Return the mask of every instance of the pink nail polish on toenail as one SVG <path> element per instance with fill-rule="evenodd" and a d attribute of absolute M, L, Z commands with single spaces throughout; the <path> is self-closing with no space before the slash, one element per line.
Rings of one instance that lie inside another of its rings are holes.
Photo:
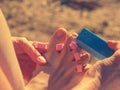
<path fill-rule="evenodd" d="M 72 41 L 69 45 L 72 50 L 78 49 L 76 48 L 78 47 L 76 43 L 77 42 Z"/>
<path fill-rule="evenodd" d="M 87 53 L 85 53 L 80 56 L 82 59 L 89 59 L 89 54 Z"/>
<path fill-rule="evenodd" d="M 79 61 L 80 59 L 80 54 L 78 53 L 74 53 L 74 57 L 76 61 Z"/>
<path fill-rule="evenodd" d="M 56 44 L 56 51 L 61 51 L 63 49 L 64 45 L 65 44 L 59 43 L 61 44 Z"/>
<path fill-rule="evenodd" d="M 42 50 L 47 50 L 48 46 L 47 48 L 47 44 L 37 44 L 33 46 L 36 46 L 34 47 L 39 49 Z"/>
<path fill-rule="evenodd" d="M 78 72 L 83 72 L 83 68 L 82 64 L 80 64 L 76 66 L 77 73 Z"/>
<path fill-rule="evenodd" d="M 47 50 L 47 45 L 45 44 L 39 44 L 38 47 L 39 48 Z"/>

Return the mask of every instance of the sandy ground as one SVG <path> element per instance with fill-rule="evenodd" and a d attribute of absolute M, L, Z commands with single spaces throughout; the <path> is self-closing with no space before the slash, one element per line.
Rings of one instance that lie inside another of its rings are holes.
<path fill-rule="evenodd" d="M 23 36 L 28 38 L 29 40 L 48 41 L 50 37 L 58 27 L 63 27 L 67 29 L 70 33 L 73 32 L 74 32 L 78 33 L 83 27 L 87 27 L 88 28 L 92 31 L 96 33 L 106 39 L 111 39 L 120 40 L 120 0 L 99 0 L 99 2 L 96 0 L 89 0 L 90 2 L 94 2 L 98 4 L 98 6 L 97 6 L 92 10 L 89 9 L 89 5 L 92 3 L 87 3 L 87 5 L 82 8 L 81 9 L 81 4 L 80 2 L 84 0 L 74 0 L 77 1 L 80 3 L 70 3 L 68 7 L 68 4 L 61 5 L 61 0 L 0 0 L 0 7 L 3 11 L 9 25 L 12 36 Z"/>

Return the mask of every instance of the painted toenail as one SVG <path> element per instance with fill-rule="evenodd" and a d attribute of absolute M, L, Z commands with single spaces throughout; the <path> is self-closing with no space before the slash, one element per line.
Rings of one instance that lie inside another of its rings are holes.
<path fill-rule="evenodd" d="M 79 61 L 80 59 L 80 54 L 78 53 L 74 53 L 74 57 L 76 61 Z"/>
<path fill-rule="evenodd" d="M 69 45 L 72 50 L 76 50 L 78 46 L 77 46 L 76 42 L 72 41 Z"/>
<path fill-rule="evenodd" d="M 34 44 L 34 45 L 35 48 L 39 48 L 41 50 L 47 50 L 48 48 L 47 44 Z"/>
<path fill-rule="evenodd" d="M 63 28 L 58 28 L 57 33 L 57 37 L 61 37 L 65 35 L 65 31 L 64 33 Z"/>
<path fill-rule="evenodd" d="M 80 64 L 76 66 L 77 73 L 78 72 L 83 72 L 83 68 L 82 64 Z"/>
<path fill-rule="evenodd" d="M 89 58 L 89 54 L 87 53 L 83 53 L 85 54 L 81 54 L 80 56 L 82 59 L 86 59 Z"/>
<path fill-rule="evenodd" d="M 61 51 L 63 49 L 64 45 L 65 44 L 59 43 L 61 44 L 56 44 L 56 51 Z"/>

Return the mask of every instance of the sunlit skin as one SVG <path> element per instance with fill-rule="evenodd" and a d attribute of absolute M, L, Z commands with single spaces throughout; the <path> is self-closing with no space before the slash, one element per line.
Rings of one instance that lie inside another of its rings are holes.
<path fill-rule="evenodd" d="M 64 29 L 58 29 L 52 37 L 49 43 L 49 47 L 47 52 L 42 55 L 47 59 L 48 64 L 45 65 L 47 66 L 39 66 L 39 64 L 37 68 L 34 72 L 34 75 L 31 80 L 26 86 L 26 89 L 29 90 L 34 90 L 32 89 L 39 90 L 55 90 L 59 88 L 61 90 L 115 90 L 113 89 L 118 90 L 120 89 L 119 86 L 120 85 L 119 80 L 120 80 L 119 77 L 120 64 L 119 66 L 120 58 L 120 52 L 119 48 L 120 46 L 120 42 L 118 41 L 108 41 L 108 46 L 113 49 L 116 50 L 115 54 L 109 58 L 106 59 L 102 61 L 97 61 L 93 66 L 89 67 L 89 66 L 85 68 L 85 70 L 81 73 L 76 72 L 75 66 L 79 63 L 77 62 L 75 62 L 73 57 L 73 53 L 77 52 L 82 53 L 81 50 L 82 49 L 76 50 L 71 50 L 69 47 L 69 43 L 74 40 L 74 39 L 76 36 L 76 34 L 72 34 L 71 36 L 68 36 L 67 31 Z M 55 45 L 58 43 L 64 43 L 65 45 L 62 51 L 60 52 L 56 52 L 55 47 Z M 82 63 L 88 63 L 89 55 L 81 62 Z M 34 65 L 32 60 L 27 61 L 30 62 L 32 61 L 33 67 Z M 7 79 L 3 79 L 4 82 Z M 59 34 L 56 33 L 59 32 Z M 18 54 L 17 54 L 18 56 L 20 55 Z"/>
<path fill-rule="evenodd" d="M 115 50 L 116 50 L 115 54 L 112 56 L 102 61 L 97 61 L 93 66 L 89 67 L 89 66 L 81 73 L 77 73 L 75 69 L 75 66 L 78 64 L 75 62 L 73 62 L 73 58 L 72 54 L 77 51 L 71 51 L 68 46 L 68 45 L 73 39 L 73 37 L 72 36 L 68 36 L 67 41 L 65 38 L 60 40 L 61 41 L 65 43 L 65 46 L 62 52 L 60 53 L 56 52 L 54 49 L 56 43 L 61 43 L 57 41 L 59 41 L 59 38 L 58 39 L 54 33 L 54 35 L 55 39 L 52 38 L 50 42 L 50 47 L 52 42 L 52 45 L 53 49 L 49 48 L 48 53 L 45 54 L 45 56 L 50 64 L 44 67 L 39 67 L 36 75 L 29 83 L 27 87 L 29 87 L 30 90 L 33 88 L 37 90 L 57 90 L 55 89 L 62 90 L 115 90 L 113 89 L 118 90 L 120 89 L 119 85 L 120 85 L 119 79 L 120 80 L 119 76 L 120 64 L 119 66 L 120 58 L 120 49 L 119 51 L 120 42 L 114 41 L 108 41 L 108 46 Z M 59 62 L 58 64 L 56 63 L 54 66 L 54 63 L 52 65 L 51 62 L 55 62 Z M 65 33 L 64 31 L 63 36 L 60 37 L 64 37 Z M 86 60 L 90 57 L 86 57 L 86 59 L 84 60 Z M 45 72 L 39 72 L 43 70 Z M 57 38 L 58 40 L 56 40 Z M 54 40 L 54 44 L 53 42 Z M 57 57 L 57 61 L 56 59 Z M 50 50 L 52 51 L 49 51 Z M 44 78 L 41 78 L 42 77 Z"/>
<path fill-rule="evenodd" d="M 84 76 L 82 81 L 76 86 L 78 87 L 74 87 L 74 89 L 72 90 L 78 90 L 76 89 L 80 88 L 80 90 L 119 90 L 120 88 L 120 81 L 119 83 L 120 79 L 120 41 L 109 40 L 108 42 L 108 46 L 113 49 L 117 51 L 110 57 L 102 61 L 98 61 L 92 66 L 90 66 L 92 67 L 88 69 L 90 70 L 87 70 Z"/>
<path fill-rule="evenodd" d="M 114 41 L 113 39 L 112 41 L 108 41 L 108 46 L 116 51 L 111 57 L 105 59 L 106 60 L 98 61 L 93 66 L 90 66 L 87 64 L 89 62 L 90 56 L 88 53 L 79 48 L 78 48 L 76 50 L 71 50 L 71 48 L 69 46 L 70 43 L 73 41 L 73 42 L 77 35 L 76 34 L 73 34 L 69 36 L 67 31 L 64 29 L 63 28 L 60 28 L 53 35 L 49 42 L 48 42 L 48 51 L 43 53 L 42 49 L 41 52 L 39 53 L 37 50 L 37 49 L 34 48 L 34 45 L 30 43 L 29 42 L 28 40 L 22 38 L 14 38 L 15 40 L 13 40 L 14 47 L 16 52 L 16 56 L 13 48 L 12 42 L 10 38 L 11 37 L 7 26 L 4 18 L 1 11 L 0 11 L 0 23 L 1 23 L 1 27 L 0 27 L 1 33 L 0 34 L 1 38 L 0 38 L 0 76 L 2 78 L 2 80 L 0 80 L 0 85 L 2 90 L 120 90 L 120 41 Z M 85 64 L 87 66 L 84 68 L 83 72 L 81 72 L 79 73 L 76 71 L 76 65 L 78 65 L 78 64 Z M 55 46 L 56 46 L 56 44 L 63 43 L 64 44 L 64 48 L 61 51 L 56 51 Z M 80 54 L 80 61 L 76 61 L 74 60 L 74 53 L 78 52 Z M 41 58 L 38 59 L 41 55 L 40 53 L 42 53 L 42 55 L 46 58 L 43 60 L 42 61 L 44 61 L 44 65 L 46 63 L 45 59 L 47 60 L 47 64 L 45 66 L 40 66 L 43 65 L 43 62 L 41 63 Z M 24 80 L 26 79 L 27 80 L 31 79 L 25 86 Z M 23 71 L 24 79 L 22 78 L 21 70 Z M 20 69 L 19 64 L 22 66 L 23 68 Z M 16 59 L 16 56 L 18 57 L 18 60 Z M 36 68 L 36 63 L 38 63 Z M 19 64 L 18 64 L 18 60 L 19 60 Z M 28 72 L 26 72 L 28 70 Z M 40 60 L 40 62 L 39 61 Z"/>
<path fill-rule="evenodd" d="M 48 45 L 45 43 L 43 43 L 35 41 L 29 41 L 25 38 L 21 37 L 12 37 L 12 42 L 14 46 L 15 52 L 20 66 L 24 80 L 25 82 L 26 80 L 26 83 L 31 79 L 33 71 L 36 69 L 36 65 L 45 65 L 47 62 L 43 60 L 37 61 L 37 57 L 43 56 L 41 54 L 46 52 L 47 51 L 40 48 L 35 48 L 33 44 L 33 43 L 38 44 L 43 44 Z M 11 88 L 11 86 L 10 86 L 6 76 L 4 76 L 4 71 L 3 73 L 1 66 L 0 69 L 0 75 L 1 79 L 3 76 L 3 78 L 0 83 L 1 83 L 0 85 L 2 85 L 3 82 L 5 86 L 7 85 L 8 87 L 1 87 L 1 90 L 10 90 L 7 88 Z M 26 49 L 27 48 L 29 49 Z"/>
<path fill-rule="evenodd" d="M 1 66 L 0 69 L 0 74 L 1 82 L 0 80 L 1 90 L 12 90 L 12 88 L 10 84 L 11 83 L 9 83 L 7 78 L 2 70 Z M 2 86 L 3 85 L 5 86 Z"/>
<path fill-rule="evenodd" d="M 13 48 L 13 43 L 12 45 L 11 37 L 8 26 L 7 27 L 7 23 L 1 10 L 0 11 L 0 68 L 2 72 L 0 72 L 1 73 L 0 75 L 5 75 L 1 77 L 5 77 L 5 79 L 3 78 L 1 79 L 6 80 L 2 82 L 6 82 L 4 83 L 9 84 L 13 90 L 19 90 L 17 89 L 24 90 L 25 86 L 24 88 L 24 82 L 20 68 L 16 57 L 15 52 Z M 6 88 L 6 90 L 11 90 L 9 86 L 8 87 L 3 83 L 4 84 L 0 83 L 1 88 Z"/>
<path fill-rule="evenodd" d="M 40 50 L 40 48 L 38 53 L 38 50 L 34 47 L 33 43 L 40 44 L 41 44 L 41 42 L 33 41 L 29 41 L 25 38 L 21 37 L 12 37 L 12 40 L 16 54 L 19 64 L 23 74 L 24 79 L 27 81 L 29 81 L 31 77 L 33 72 L 36 68 L 37 63 L 38 64 L 41 65 L 45 65 L 47 62 L 43 59 L 44 60 L 39 59 L 41 60 L 37 60 L 37 58 L 43 55 L 40 54 L 47 51 L 43 50 Z"/>
<path fill-rule="evenodd" d="M 46 66 L 38 67 L 38 68 L 35 72 L 35 77 L 29 82 L 28 87 L 31 87 L 28 89 L 32 90 L 33 87 L 36 90 L 47 90 L 45 89 L 52 90 L 56 90 L 58 88 L 62 90 L 62 89 L 64 90 L 68 89 L 68 90 L 72 88 L 81 80 L 83 76 L 85 71 L 81 73 L 77 73 L 76 69 L 76 65 L 80 64 L 78 63 L 87 64 L 88 62 L 90 57 L 88 53 L 84 52 L 83 50 L 79 48 L 76 50 L 71 50 L 71 48 L 69 46 L 70 43 L 75 39 L 76 35 L 77 34 L 68 35 L 66 30 L 62 28 L 60 29 L 59 29 L 55 32 L 50 41 L 49 44 L 48 52 L 44 55 L 47 60 L 48 64 Z M 77 52 L 81 54 L 87 54 L 85 58 L 81 57 L 82 60 L 78 62 L 76 62 L 75 63 L 73 54 L 76 52 Z M 58 44 L 59 43 L 64 43 L 65 45 L 62 51 L 61 52 L 57 52 L 55 49 L 56 44 Z M 68 81 L 74 82 L 72 84 L 69 82 Z M 79 78 L 77 82 L 76 79 L 78 78 Z M 55 83 L 58 81 L 59 81 L 59 83 Z M 42 77 L 44 78 L 39 78 Z M 73 77 L 75 78 L 70 78 Z"/>

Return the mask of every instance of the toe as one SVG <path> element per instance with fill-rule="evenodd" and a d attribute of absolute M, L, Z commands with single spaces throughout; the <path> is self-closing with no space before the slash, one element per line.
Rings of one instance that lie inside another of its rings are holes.
<path fill-rule="evenodd" d="M 66 41 L 67 37 L 67 31 L 65 29 L 61 28 L 59 28 L 53 35 L 51 39 L 50 40 L 48 47 L 48 51 L 45 55 L 47 61 L 48 60 L 47 62 L 54 68 L 55 68 L 58 66 L 60 59 L 61 61 L 61 56 L 59 55 L 61 55 L 58 51 L 64 48 L 63 47 L 63 46 Z"/>
<path fill-rule="evenodd" d="M 67 35 L 67 31 L 63 28 L 58 28 L 56 32 L 55 32 L 50 40 L 49 45 L 49 50 L 54 51 L 55 51 L 56 44 L 63 43 L 66 41 Z"/>

